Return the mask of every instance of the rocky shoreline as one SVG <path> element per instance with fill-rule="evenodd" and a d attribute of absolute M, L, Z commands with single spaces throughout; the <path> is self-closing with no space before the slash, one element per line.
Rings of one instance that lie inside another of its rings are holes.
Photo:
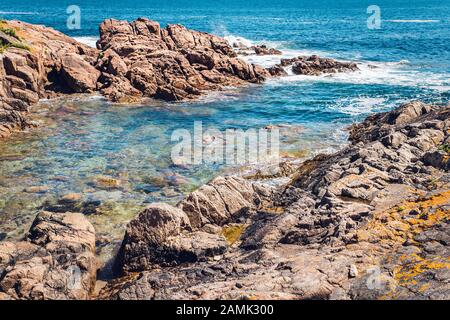
<path fill-rule="evenodd" d="M 115 278 L 95 288 L 97 266 L 93 252 L 95 232 L 84 216 L 77 213 L 40 213 L 25 240 L 17 243 L 0 242 L 0 298 L 23 299 L 341 299 L 448 299 L 450 292 L 449 282 L 450 206 L 449 177 L 450 107 L 426 105 L 420 102 L 412 102 L 386 113 L 374 115 L 350 129 L 349 145 L 335 154 L 320 155 L 301 164 L 285 165 L 280 175 L 289 178 L 287 183 L 271 184 L 269 178 L 233 176 L 217 177 L 188 196 L 175 207 L 160 203 L 152 204 L 129 223 L 121 248 L 114 261 Z"/>
<path fill-rule="evenodd" d="M 286 75 L 282 65 L 294 64 L 293 69 L 307 75 L 317 75 L 321 73 L 352 71 L 358 69 L 354 65 L 316 57 L 301 57 L 287 61 L 282 61 L 275 71 L 271 69 L 267 70 L 255 64 L 250 64 L 239 58 L 238 54 L 242 48 L 233 48 L 225 39 L 209 34 L 191 30 L 179 25 L 169 25 L 163 28 L 156 22 L 142 17 L 132 22 L 109 19 L 103 22 L 100 27 L 100 39 L 97 43 L 97 48 L 91 48 L 53 29 L 17 21 L 0 21 L 0 138 L 9 136 L 15 131 L 19 131 L 35 125 L 29 118 L 28 113 L 31 106 L 43 98 L 53 98 L 58 96 L 79 93 L 100 93 L 112 102 L 130 104 L 149 98 L 167 101 L 178 101 L 196 99 L 206 93 L 247 84 L 258 84 L 273 76 Z M 262 45 L 249 48 L 257 55 L 279 55 L 280 51 Z"/>
<path fill-rule="evenodd" d="M 97 273 L 101 267 L 95 254 L 96 232 L 82 212 L 65 212 L 64 202 L 52 212 L 43 211 L 36 218 L 24 240 L 18 242 L 0 241 L 0 299 L 352 299 L 450 299 L 450 175 L 450 106 L 435 106 L 413 101 L 389 112 L 374 115 L 350 128 L 349 145 L 337 153 L 318 156 L 302 163 L 283 163 L 277 176 L 260 174 L 217 177 L 190 194 L 176 206 L 160 203 L 151 204 L 129 223 L 123 241 L 113 261 L 114 279 L 98 282 Z M 280 64 L 268 69 L 246 63 L 238 57 L 236 51 L 254 51 L 256 55 L 279 54 L 276 50 L 264 46 L 248 48 L 228 44 L 224 39 L 173 25 L 162 28 L 156 22 L 141 18 L 133 22 L 106 20 L 100 28 L 101 37 L 97 49 L 89 48 L 54 30 L 17 21 L 0 21 L 0 137 L 6 137 L 14 132 L 34 125 L 28 118 L 29 107 L 43 98 L 51 98 L 66 94 L 99 92 L 113 102 L 130 103 L 146 98 L 176 101 L 196 98 L 207 92 L 248 83 L 259 83 L 270 77 L 287 75 L 286 67 L 301 75 L 357 71 L 358 65 L 315 56 L 281 60 Z"/>
<path fill-rule="evenodd" d="M 394 299 L 448 299 L 450 293 L 449 236 L 450 232 L 449 153 L 450 107 L 439 107 L 413 102 L 388 113 L 372 116 L 362 123 L 351 128 L 350 145 L 336 154 L 318 156 L 296 167 L 289 183 L 273 187 L 261 180 L 250 180 L 237 177 L 218 177 L 191 194 L 175 207 L 154 203 L 130 223 L 116 261 L 116 272 L 124 277 L 110 283 L 100 294 L 100 298 L 113 299 Z"/>

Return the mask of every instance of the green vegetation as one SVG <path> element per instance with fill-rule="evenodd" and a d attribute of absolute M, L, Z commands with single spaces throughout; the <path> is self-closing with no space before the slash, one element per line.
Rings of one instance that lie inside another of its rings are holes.
<path fill-rule="evenodd" d="M 448 154 L 450 154 L 450 144 L 446 143 L 447 144 L 444 144 L 440 146 L 439 147 L 438 149 L 443 151 L 447 153 Z"/>
<path fill-rule="evenodd" d="M 16 43 L 8 44 L 2 43 L 0 40 L 0 54 L 4 53 L 8 48 L 12 47 L 25 50 L 30 51 L 30 47 L 28 45 L 21 43 Z"/>
<path fill-rule="evenodd" d="M 10 37 L 14 38 L 18 40 L 17 42 L 10 43 L 5 42 L 5 40 L 0 39 L 0 54 L 6 51 L 7 49 L 12 47 L 26 50 L 30 50 L 30 47 L 20 42 L 21 40 L 17 33 L 16 29 L 8 27 L 7 21 L 0 19 L 0 31 Z"/>
<path fill-rule="evenodd" d="M 30 51 L 30 47 L 28 45 L 21 43 L 14 43 L 12 44 L 11 45 L 11 46 L 17 48 L 25 50 Z"/>
<path fill-rule="evenodd" d="M 16 33 L 16 32 L 17 31 L 12 28 L 8 28 L 0 27 L 0 31 L 8 35 L 9 36 L 13 37 L 17 39 L 19 39 L 19 38 Z"/>
<path fill-rule="evenodd" d="M 0 54 L 6 51 L 8 48 L 13 47 L 26 50 L 30 50 L 29 46 L 26 45 L 20 42 L 21 40 L 17 33 L 16 29 L 9 27 L 8 26 L 5 20 L 0 20 L 0 31 L 10 37 L 14 38 L 18 40 L 17 42 L 10 43 L 5 41 L 5 40 L 0 39 Z"/>

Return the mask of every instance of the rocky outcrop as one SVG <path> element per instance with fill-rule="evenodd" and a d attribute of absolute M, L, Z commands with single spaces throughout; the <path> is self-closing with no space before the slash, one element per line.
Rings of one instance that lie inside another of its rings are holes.
<path fill-rule="evenodd" d="M 210 234 L 202 232 L 183 232 L 192 230 L 187 215 L 179 209 L 165 204 L 153 204 L 142 212 L 128 225 L 125 237 L 116 263 L 120 271 L 139 271 L 150 269 L 155 265 L 169 266 L 188 262 L 193 263 L 215 255 L 221 254 L 226 250 L 227 244 L 224 238 L 218 235 Z"/>
<path fill-rule="evenodd" d="M 36 218 L 25 240 L 20 242 L 0 242 L 0 299 L 30 299 L 35 300 L 88 299 L 93 289 L 96 277 L 97 265 L 95 254 L 95 231 L 93 227 L 82 214 L 74 213 L 63 213 L 55 214 L 47 212 L 41 212 Z"/>
<path fill-rule="evenodd" d="M 281 51 L 277 49 L 268 47 L 264 44 L 260 45 L 256 45 L 248 47 L 243 44 L 239 42 L 235 42 L 237 43 L 232 43 L 233 49 L 234 47 L 238 55 L 244 56 L 255 55 L 259 56 L 274 55 L 282 55 L 282 51 Z"/>
<path fill-rule="evenodd" d="M 259 186 L 240 178 L 232 177 L 218 177 L 192 193 L 176 207 L 165 204 L 156 203 L 151 205 L 141 213 L 128 225 L 124 239 L 115 263 L 116 273 L 132 272 L 147 270 L 160 266 L 173 266 L 188 263 L 206 261 L 210 258 L 221 255 L 227 250 L 229 244 L 221 231 L 221 226 L 244 219 L 254 210 L 262 205 L 265 199 L 270 193 L 270 188 Z"/>
<path fill-rule="evenodd" d="M 350 145 L 335 154 L 318 156 L 298 166 L 288 184 L 270 187 L 263 183 L 230 177 L 215 179 L 189 196 L 175 208 L 165 209 L 159 204 L 143 213 L 130 224 L 124 242 L 129 247 L 124 251 L 134 259 L 119 259 L 118 263 L 126 274 L 129 266 L 134 271 L 142 271 L 137 275 L 123 277 L 113 282 L 102 291 L 100 297 L 107 299 L 376 299 L 384 298 L 405 299 L 449 299 L 449 224 L 450 205 L 448 155 L 450 107 L 431 106 L 415 101 L 388 113 L 372 116 L 350 129 Z M 158 260 L 166 255 L 155 249 L 175 234 L 179 237 L 191 237 L 200 232 L 213 235 L 224 235 L 229 245 L 206 258 L 180 264 L 162 265 Z M 140 256 L 152 257 L 138 267 L 134 267 Z"/>
<path fill-rule="evenodd" d="M 292 68 L 292 72 L 297 75 L 308 75 L 317 76 L 323 74 L 330 74 L 344 72 L 350 72 L 358 70 L 358 67 L 356 63 L 338 61 L 330 58 L 322 58 L 316 55 L 310 56 L 301 56 L 289 59 L 281 59 L 280 63 L 267 69 L 272 76 L 282 76 L 287 75 L 285 68 L 290 67 Z"/>
<path fill-rule="evenodd" d="M 99 73 L 93 66 L 98 54 L 96 50 L 79 43 L 67 36 L 50 28 L 17 21 L 1 21 L 0 26 L 3 30 L 8 30 L 13 36 L 0 35 L 0 138 L 8 136 L 15 130 L 22 130 L 34 124 L 28 120 L 27 114 L 29 106 L 37 102 L 41 98 L 53 97 L 61 93 L 90 92 L 95 91 L 96 83 Z"/>
<path fill-rule="evenodd" d="M 148 97 L 166 100 L 179 100 L 196 98 L 205 92 L 212 90 L 218 90 L 225 86 L 233 86 L 240 85 L 246 82 L 259 83 L 269 76 L 268 72 L 260 67 L 248 64 L 237 58 L 231 47 L 224 39 L 205 33 L 190 30 L 180 25 L 169 25 L 162 29 L 157 22 L 141 18 L 130 23 L 125 21 L 107 20 L 100 26 L 100 38 L 98 45 L 102 52 L 102 57 L 97 66 L 102 72 L 102 93 L 109 97 L 114 101 L 119 101 L 131 99 L 138 97 Z"/>
<path fill-rule="evenodd" d="M 226 86 L 237 86 L 249 83 L 260 83 L 270 76 L 266 70 L 258 66 L 249 64 L 238 58 L 230 45 L 222 38 L 205 33 L 189 30 L 180 25 L 170 25 L 162 29 L 158 23 L 144 18 L 129 23 L 110 19 L 103 22 L 100 27 L 101 38 L 98 44 L 99 50 L 88 47 L 50 28 L 15 21 L 1 22 L 0 36 L 0 138 L 10 135 L 14 130 L 22 130 L 32 125 L 27 116 L 29 106 L 35 103 L 41 98 L 48 98 L 63 94 L 100 92 L 112 101 L 119 102 L 135 102 L 143 98 L 152 98 L 173 101 L 197 98 L 208 91 L 219 90 Z M 9 30 L 7 34 L 1 30 Z"/>
<path fill-rule="evenodd" d="M 233 48 L 225 39 L 209 34 L 191 30 L 179 25 L 169 25 L 162 29 L 157 22 L 142 18 L 130 23 L 111 19 L 104 21 L 100 27 L 100 38 L 97 49 L 90 48 L 52 29 L 16 21 L 0 22 L 0 138 L 6 137 L 16 130 L 22 130 L 35 124 L 27 118 L 28 107 L 42 98 L 50 98 L 62 94 L 100 92 L 110 100 L 123 103 L 136 102 L 144 98 L 151 98 L 173 101 L 195 99 L 207 92 L 221 89 L 228 86 L 238 86 L 248 83 L 260 83 L 269 77 L 288 75 L 284 67 L 292 65 L 293 73 L 311 75 L 357 70 L 356 64 L 340 62 L 315 56 L 290 59 L 282 59 L 281 63 L 266 70 L 259 66 L 247 63 L 239 58 Z M 246 48 L 240 47 L 240 53 L 250 51 L 257 55 L 280 55 L 281 51 L 262 45 Z M 7 34 L 1 30 L 8 30 Z"/>
<path fill-rule="evenodd" d="M 120 278 L 113 281 L 102 291 L 100 297 L 110 299 L 266 299 L 270 298 L 289 299 L 449 299 L 449 183 L 450 107 L 433 106 L 414 101 L 387 113 L 372 116 L 350 128 L 349 145 L 335 154 L 318 156 L 299 165 L 283 165 L 282 175 L 290 175 L 290 183 L 276 183 L 259 174 L 250 179 L 239 177 L 219 177 L 192 193 L 176 206 L 152 204 L 131 221 L 115 261 L 115 269 Z M 313 75 L 357 70 L 357 65 L 313 56 L 282 60 L 280 64 L 267 70 L 243 62 L 224 39 L 172 24 L 162 29 L 158 23 L 145 19 L 139 19 L 131 23 L 107 19 L 101 26 L 101 38 L 96 49 L 89 48 L 51 29 L 15 21 L 1 23 L 0 41 L 0 138 L 32 124 L 27 118 L 28 107 L 40 99 L 70 93 L 87 93 L 99 91 L 113 101 L 127 102 L 146 97 L 167 100 L 193 99 L 211 90 L 219 90 L 225 86 L 261 82 L 267 77 L 285 75 L 287 66 L 296 74 Z M 82 214 L 65 212 L 72 208 L 92 214 L 92 207 L 79 201 L 72 194 L 47 208 L 58 213 L 43 212 L 38 215 L 25 240 L 20 242 L 0 242 L 0 299 L 87 299 L 91 297 L 97 267 L 95 257 L 95 232 Z M 98 180 L 107 189 L 117 187 L 119 182 L 105 177 Z M 278 54 L 266 47 L 254 48 L 256 54 Z"/>

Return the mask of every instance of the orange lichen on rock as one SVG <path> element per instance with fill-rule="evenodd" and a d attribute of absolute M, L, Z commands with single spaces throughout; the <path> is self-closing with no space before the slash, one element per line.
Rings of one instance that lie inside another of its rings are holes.
<path fill-rule="evenodd" d="M 413 285 L 417 284 L 416 276 L 417 277 L 429 271 L 433 270 L 446 269 L 444 268 L 450 269 L 450 258 L 436 258 L 432 260 L 428 259 L 422 259 L 418 254 L 414 254 L 407 257 L 402 257 L 400 258 L 408 259 L 413 258 L 413 261 L 406 264 L 398 266 L 394 268 L 394 277 L 397 281 L 399 285 Z"/>
<path fill-rule="evenodd" d="M 238 241 L 243 233 L 245 229 L 245 225 L 243 224 L 233 224 L 235 225 L 230 225 L 223 228 L 222 233 L 222 234 L 230 245 L 232 245 Z"/>
<path fill-rule="evenodd" d="M 357 231 L 357 239 L 360 241 L 366 241 L 374 243 L 383 240 L 388 240 L 396 242 L 402 242 L 408 239 L 411 240 L 415 235 L 432 226 L 444 220 L 450 218 L 450 211 L 441 207 L 450 203 L 450 190 L 446 190 L 438 194 L 424 199 L 420 197 L 418 200 L 405 202 L 386 212 L 379 213 L 363 228 Z M 417 215 L 410 215 L 414 210 Z"/>

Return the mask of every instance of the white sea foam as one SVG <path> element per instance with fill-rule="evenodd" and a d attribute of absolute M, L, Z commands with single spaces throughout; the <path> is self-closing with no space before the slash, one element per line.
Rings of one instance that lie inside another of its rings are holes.
<path fill-rule="evenodd" d="M 17 15 L 35 15 L 38 13 L 34 12 L 30 12 L 14 11 L 0 11 L 0 14 Z"/>
<path fill-rule="evenodd" d="M 240 43 L 248 47 L 252 46 L 256 43 L 252 41 L 243 37 L 231 35 L 227 35 L 223 37 L 225 38 L 224 39 L 228 41 L 228 43 L 232 46 L 235 44 L 240 44 Z"/>
<path fill-rule="evenodd" d="M 400 86 L 417 87 L 442 92 L 446 92 L 450 91 L 450 82 L 448 74 L 441 74 L 430 72 L 423 72 L 405 67 L 405 62 L 400 61 L 398 62 L 357 62 L 359 70 L 354 72 L 347 72 L 332 74 L 323 74 L 319 76 L 297 75 L 293 74 L 292 67 L 285 68 L 289 75 L 286 77 L 275 78 L 269 80 L 268 83 L 274 85 L 283 85 L 287 82 L 296 83 L 309 83 L 313 82 L 336 83 L 361 84 L 370 85 L 381 85 Z"/>
<path fill-rule="evenodd" d="M 373 113 L 379 111 L 387 106 L 387 99 L 383 97 L 374 97 L 363 96 L 355 98 L 344 98 L 340 99 L 329 108 L 339 112 L 351 115 L 353 116 L 361 114 L 366 114 Z"/>
<path fill-rule="evenodd" d="M 394 20 L 396 19 L 392 20 L 384 20 L 384 21 L 396 23 L 438 23 L 441 21 L 439 20 L 430 20 L 412 19 L 409 20 L 401 19 Z"/>
<path fill-rule="evenodd" d="M 362 84 L 373 84 L 399 86 L 409 86 L 425 88 L 445 92 L 450 85 L 448 75 L 429 72 L 423 72 L 409 68 L 409 61 L 404 60 L 396 62 L 369 62 L 365 61 L 357 62 L 360 70 L 353 72 L 347 72 L 332 74 L 325 74 L 318 76 L 294 75 L 289 71 L 289 76 L 269 80 L 273 85 L 282 84 L 288 82 L 304 82 L 308 83 L 313 82 L 341 83 Z"/>
<path fill-rule="evenodd" d="M 371 84 L 407 86 L 416 86 L 442 92 L 447 92 L 450 85 L 449 77 L 447 73 L 441 73 L 426 72 L 415 70 L 411 67 L 409 60 L 402 60 L 395 62 L 373 62 L 361 60 L 361 54 L 356 52 L 353 56 L 349 57 L 352 61 L 357 63 L 360 70 L 354 72 L 331 74 L 326 74 L 319 76 L 314 76 L 294 75 L 290 67 L 286 68 L 288 76 L 269 80 L 268 83 L 272 85 L 282 85 L 286 82 L 308 83 L 309 82 L 333 82 L 363 84 Z M 316 54 L 322 57 L 327 57 L 342 60 L 342 56 L 335 52 L 328 52 L 315 50 L 299 49 L 300 50 L 289 49 L 289 42 L 265 41 L 253 41 L 246 38 L 234 35 L 228 35 L 224 37 L 232 45 L 235 43 L 241 43 L 249 47 L 253 45 L 264 44 L 270 47 L 278 49 L 282 51 L 283 55 L 275 55 L 259 56 L 255 55 L 241 56 L 246 62 L 257 64 L 267 68 L 279 63 L 282 58 L 291 58 L 299 56 L 307 56 Z M 430 21 L 435 22 L 438 20 L 403 20 L 402 21 L 421 22 Z"/>
<path fill-rule="evenodd" d="M 278 41 L 254 41 L 240 36 L 230 35 L 223 36 L 229 43 L 232 47 L 235 44 L 242 44 L 248 47 L 259 45 L 265 45 L 268 47 L 277 49 L 282 51 L 284 53 L 281 55 L 268 55 L 258 56 L 254 54 L 254 52 L 250 51 L 248 52 L 253 54 L 245 56 L 245 54 L 239 57 L 249 63 L 257 64 L 263 67 L 267 68 L 279 63 L 282 58 L 292 58 L 305 55 L 307 56 L 311 55 L 316 54 L 323 56 L 331 56 L 325 52 L 319 51 L 315 51 L 304 49 L 298 49 L 296 50 L 288 48 L 290 42 Z"/>
<path fill-rule="evenodd" d="M 98 37 L 90 36 L 81 36 L 79 37 L 74 37 L 75 40 L 79 42 L 84 44 L 93 48 L 96 48 L 96 43 L 99 39 Z"/>

